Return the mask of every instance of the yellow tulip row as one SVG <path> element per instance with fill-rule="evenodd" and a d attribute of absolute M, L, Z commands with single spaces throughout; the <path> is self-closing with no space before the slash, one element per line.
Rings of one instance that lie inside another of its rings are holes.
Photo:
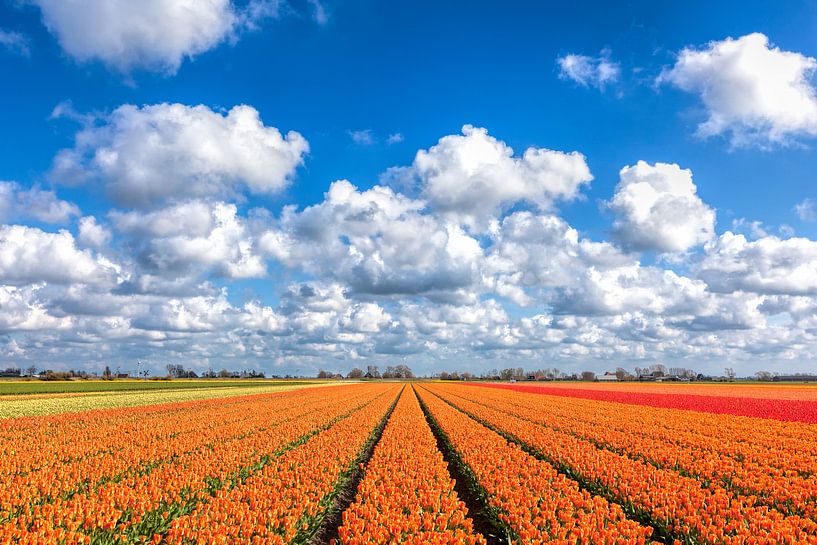
<path fill-rule="evenodd" d="M 93 410 L 144 406 L 165 403 L 177 403 L 196 400 L 215 399 L 261 393 L 273 393 L 293 390 L 312 386 L 304 385 L 273 384 L 268 386 L 234 386 L 218 388 L 195 388 L 175 390 L 147 391 L 123 391 L 63 394 L 50 394 L 18 396 L 3 396 L 0 400 L 0 420 L 16 418 L 79 412 Z"/>

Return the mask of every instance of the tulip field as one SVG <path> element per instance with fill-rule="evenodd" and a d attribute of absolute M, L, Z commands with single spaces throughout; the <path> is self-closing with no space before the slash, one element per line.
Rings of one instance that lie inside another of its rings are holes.
<path fill-rule="evenodd" d="M 95 409 L 141 406 L 172 402 L 180 402 L 261 393 L 277 392 L 308 387 L 320 387 L 327 383 L 302 384 L 298 383 L 280 383 L 264 381 L 257 384 L 248 385 L 240 384 L 223 385 L 224 383 L 203 387 L 198 384 L 191 387 L 169 389 L 88 391 L 83 392 L 33 393 L 0 394 L 0 419 L 24 416 L 46 415 Z M 16 383 L 15 386 L 27 386 L 27 383 Z"/>
<path fill-rule="evenodd" d="M 56 414 L 0 418 L 0 544 L 322 544 L 345 545 L 386 544 L 676 544 L 680 545 L 817 544 L 817 391 L 805 386 L 562 384 L 558 385 L 427 382 L 338 384 L 273 391 L 242 391 L 214 398 L 176 400 L 142 406 L 106 406 Z"/>

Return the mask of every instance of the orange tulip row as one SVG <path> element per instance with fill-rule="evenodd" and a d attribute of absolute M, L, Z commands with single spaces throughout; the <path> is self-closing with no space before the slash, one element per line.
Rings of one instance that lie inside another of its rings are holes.
<path fill-rule="evenodd" d="M 302 445 L 271 461 L 267 466 L 232 490 L 221 489 L 211 501 L 201 503 L 191 514 L 175 519 L 163 540 L 170 545 L 183 545 L 192 541 L 200 545 L 213 545 L 223 543 L 251 543 L 255 545 L 284 545 L 296 539 L 304 540 L 317 529 L 344 481 L 354 468 L 368 440 L 372 440 L 375 428 L 383 422 L 390 407 L 394 405 L 401 386 L 391 384 L 387 393 L 327 430 L 312 437 Z"/>
<path fill-rule="evenodd" d="M 458 498 L 446 463 L 437 447 L 436 439 L 428 425 L 412 388 L 406 388 L 389 420 L 365 470 L 365 477 L 358 487 L 355 502 L 344 512 L 337 542 L 343 545 L 382 545 L 395 543 L 412 544 L 485 545 L 485 538 L 474 530 L 465 506 Z"/>
<path fill-rule="evenodd" d="M 167 509 L 175 515 L 180 506 L 191 506 L 208 499 L 216 487 L 251 472 L 250 468 L 259 469 L 283 449 L 341 418 L 353 413 L 384 394 L 386 387 L 378 385 L 361 385 L 342 390 L 317 406 L 312 402 L 317 390 L 304 391 L 304 407 L 298 407 L 298 398 L 287 397 L 283 403 L 276 397 L 254 399 L 240 404 L 245 420 L 254 424 L 260 429 L 253 433 L 242 433 L 247 430 L 245 421 L 230 436 L 233 440 L 216 442 L 173 458 L 171 463 L 166 463 L 147 472 L 137 472 L 72 495 L 51 498 L 51 502 L 29 504 L 22 513 L 0 526 L 0 544 L 5 538 L 18 543 L 28 543 L 42 536 L 65 534 L 64 543 L 81 543 L 88 534 L 104 533 L 137 535 L 151 530 L 152 526 L 170 523 L 161 511 Z"/>
<path fill-rule="evenodd" d="M 51 466 L 56 461 L 76 460 L 109 450 L 106 442 L 116 438 L 111 435 L 137 434 L 154 430 L 150 425 L 156 421 L 168 426 L 175 422 L 184 423 L 190 414 L 201 414 L 207 412 L 214 414 L 227 410 L 239 400 L 243 401 L 265 397 L 256 394 L 232 399 L 195 401 L 118 409 L 92 410 L 79 413 L 66 413 L 49 416 L 26 417 L 0 420 L 0 454 L 6 454 L 4 446 L 16 451 L 14 458 L 0 457 L 0 476 L 30 471 L 45 466 Z M 286 392 L 290 396 L 296 392 Z M 22 444 L 23 449 L 15 448 Z M 283 393 L 276 396 L 284 397 Z"/>
<path fill-rule="evenodd" d="M 39 446 L 39 434 L 18 438 L 13 442 L 6 440 L 3 444 L 9 455 L 2 458 L 15 460 L 21 469 L 16 473 L 4 476 L 4 484 L 0 489 L 0 521 L 10 518 L 32 503 L 42 504 L 85 488 L 93 488 L 102 481 L 122 478 L 130 474 L 143 473 L 178 457 L 195 453 L 206 445 L 236 440 L 262 431 L 294 416 L 284 411 L 292 402 L 290 397 L 273 396 L 245 401 L 241 404 L 225 403 L 222 410 L 217 405 L 202 407 L 199 411 L 173 409 L 162 415 L 143 416 L 141 420 L 116 427 L 120 420 L 131 420 L 131 413 L 120 419 L 117 413 L 109 414 L 109 418 L 97 426 L 106 434 L 63 446 L 62 452 L 41 468 L 27 472 L 23 470 L 26 459 L 31 460 Z M 303 409 L 319 410 L 323 403 L 313 390 L 303 397 Z M 255 404 L 276 415 L 271 419 L 264 418 L 261 410 L 247 413 L 247 404 Z M 57 440 L 76 431 L 67 425 L 65 430 L 52 432 Z M 84 420 L 87 416 L 93 423 L 95 415 L 84 415 L 74 420 Z M 94 448 L 96 454 L 86 454 Z"/>
<path fill-rule="evenodd" d="M 546 396 L 517 392 L 513 400 L 530 405 L 544 403 L 554 410 L 561 409 L 557 416 L 570 415 L 575 418 L 574 412 L 578 410 L 583 413 L 593 412 L 592 418 L 628 431 L 627 423 L 636 420 L 642 421 L 659 438 L 680 445 L 693 445 L 708 449 L 715 449 L 740 461 L 749 459 L 782 469 L 793 469 L 806 474 L 817 472 L 814 461 L 817 456 L 817 443 L 813 441 L 815 426 L 811 424 L 717 414 L 649 407 L 635 405 L 557 396 Z M 494 389 L 484 389 L 478 395 L 484 399 L 508 399 L 508 395 L 496 397 Z M 731 441 L 723 442 L 722 437 L 729 437 Z"/>
<path fill-rule="evenodd" d="M 429 392 L 430 388 L 419 389 L 420 398 L 462 461 L 483 490 L 489 507 L 495 511 L 499 523 L 507 529 L 516 543 L 532 545 L 550 543 L 562 545 L 573 544 L 645 544 L 652 534 L 652 529 L 627 519 L 622 509 L 601 497 L 580 489 L 576 482 L 557 472 L 552 466 L 525 453 L 519 446 L 510 443 L 498 434 L 483 426 Z"/>
<path fill-rule="evenodd" d="M 732 494 L 714 482 L 705 487 L 699 481 L 605 449 L 599 449 L 592 442 L 530 422 L 542 411 L 541 407 L 529 409 L 523 418 L 468 400 L 483 394 L 467 387 L 435 386 L 429 388 L 462 411 L 466 411 L 483 422 L 516 438 L 519 442 L 532 448 L 547 460 L 604 493 L 613 500 L 650 519 L 654 525 L 682 542 L 693 544 L 741 545 L 746 544 L 776 545 L 781 544 L 817 544 L 817 521 L 803 517 L 784 516 L 781 512 L 759 504 L 756 497 Z M 457 390 L 461 397 L 453 397 L 452 390 Z M 506 394 L 510 398 L 519 395 L 510 391 Z"/>
<path fill-rule="evenodd" d="M 31 474 L 43 469 L 52 474 L 56 468 L 99 456 L 114 455 L 120 459 L 126 447 L 151 442 L 160 444 L 184 434 L 196 435 L 199 429 L 210 429 L 214 422 L 219 426 L 232 421 L 241 422 L 242 406 L 246 401 L 279 399 L 283 402 L 294 391 L 282 394 L 243 397 L 194 403 L 177 403 L 157 405 L 152 407 L 87 411 L 83 413 L 13 419 L 0 421 L 0 477 Z M 31 426 L 32 421 L 40 420 L 40 426 Z"/>
<path fill-rule="evenodd" d="M 802 514 L 814 519 L 817 514 L 817 478 L 811 474 L 817 467 L 814 456 L 795 450 L 777 449 L 773 452 L 744 438 L 759 435 L 776 437 L 780 428 L 808 428 L 813 435 L 815 427 L 805 424 L 791 424 L 773 420 L 754 419 L 750 421 L 751 428 L 740 440 L 720 429 L 718 435 L 706 435 L 715 431 L 710 428 L 712 419 L 724 423 L 738 419 L 744 426 L 747 419 L 724 415 L 682 414 L 686 429 L 675 429 L 670 434 L 661 420 L 649 419 L 655 409 L 629 406 L 612 412 L 606 402 L 582 400 L 563 402 L 563 398 L 520 393 L 511 397 L 493 392 L 484 395 L 480 390 L 480 403 L 539 424 L 589 440 L 602 447 L 663 468 L 680 472 L 704 482 L 715 481 L 737 494 L 759 495 L 758 500 L 788 514 Z M 807 477 L 792 468 L 799 466 L 810 471 Z M 675 421 L 663 414 L 664 420 Z M 631 425 L 637 420 L 638 426 Z"/>

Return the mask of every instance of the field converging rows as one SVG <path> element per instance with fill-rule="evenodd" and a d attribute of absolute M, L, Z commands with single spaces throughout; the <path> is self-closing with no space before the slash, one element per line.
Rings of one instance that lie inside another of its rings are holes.
<path fill-rule="evenodd" d="M 66 383 L 0 382 L 0 419 L 86 411 L 93 409 L 144 406 L 172 402 L 181 402 L 230 397 L 263 393 L 281 392 L 308 387 L 318 387 L 332 383 L 307 383 L 295 381 L 191 381 L 115 381 L 75 381 Z"/>
<path fill-rule="evenodd" d="M 400 543 L 493 544 L 629 544 L 662 543 L 691 545 L 817 543 L 817 451 L 812 424 L 733 416 L 448 383 L 364 383 L 45 416 L 0 420 L 0 544 L 54 543 L 59 544 L 287 544 L 330 543 L 348 545 Z"/>

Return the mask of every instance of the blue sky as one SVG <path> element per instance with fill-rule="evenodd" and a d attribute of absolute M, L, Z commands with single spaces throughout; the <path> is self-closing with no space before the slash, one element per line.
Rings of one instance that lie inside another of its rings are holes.
<path fill-rule="evenodd" d="M 272 372 L 345 371 L 355 365 L 407 363 L 424 372 L 440 369 L 481 370 L 506 366 L 598 370 L 660 363 L 718 373 L 726 364 L 744 370 L 810 370 L 816 359 L 817 234 L 814 73 L 816 6 L 809 2 L 629 3 L 624 7 L 583 1 L 557 7 L 536 3 L 231 2 L 214 0 L 185 13 L 183 0 L 154 0 L 136 8 L 121 2 L 38 0 L 0 3 L 0 100 L 0 180 L 6 180 L 0 285 L 6 285 L 6 319 L 0 324 L 1 364 L 90 368 L 141 357 L 160 369 L 166 364 L 260 368 Z M 461 136 L 465 124 L 487 129 L 487 142 L 517 159 L 529 148 L 581 153 L 568 172 L 487 158 L 476 174 L 449 160 L 481 133 Z M 240 139 L 226 145 L 241 161 L 214 159 L 204 151 L 236 135 L 220 125 L 239 104 L 258 114 L 254 149 Z M 559 224 L 574 247 L 555 246 L 535 233 L 509 250 L 512 220 Z M 266 130 L 296 131 L 309 150 L 284 143 L 290 162 L 264 162 Z M 327 219 L 353 206 L 373 207 L 388 217 L 367 231 Z M 628 190 L 620 171 L 641 161 L 630 182 L 650 185 L 664 205 L 645 210 L 637 189 Z M 438 254 L 402 233 L 420 227 L 445 239 Z M 333 181 L 346 179 L 359 189 L 340 204 L 324 196 Z M 170 104 L 178 106 L 173 123 L 190 124 L 186 145 L 169 145 L 178 124 L 164 125 Z M 325 212 L 307 237 L 298 211 L 314 204 Z M 120 162 L 108 169 L 92 157 L 115 148 Z M 57 165 L 60 150 L 77 150 L 69 170 Z M 330 304 L 291 295 L 307 285 Z M 143 228 L 164 220 L 179 224 L 173 232 Z M 387 204 L 364 191 L 391 187 Z M 65 302 L 71 298 L 99 300 L 99 309 Z M 154 137 L 165 153 L 135 145 Z M 145 183 L 158 197 L 136 203 Z M 229 236 L 211 227 L 226 216 Z M 211 129 L 210 139 L 189 143 L 200 131 Z M 420 149 L 430 157 L 427 168 L 414 158 Z M 145 179 L 138 171 L 142 161 L 153 166 Z M 481 194 L 482 184 L 507 188 Z M 416 270 L 410 267 L 412 247 L 418 250 Z M 523 189 L 508 189 L 517 175 Z M 61 274 L 76 261 L 76 273 Z M 117 118 L 123 104 L 134 108 Z"/>

